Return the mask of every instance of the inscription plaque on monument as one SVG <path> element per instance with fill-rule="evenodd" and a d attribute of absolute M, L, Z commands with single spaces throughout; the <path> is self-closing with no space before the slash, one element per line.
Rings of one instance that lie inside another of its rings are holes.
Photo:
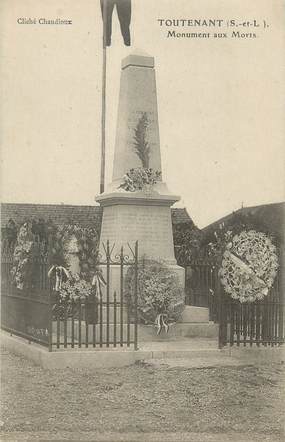
<path fill-rule="evenodd" d="M 123 244 L 126 251 L 128 243 L 132 246 L 138 239 L 140 256 L 145 256 L 155 259 L 160 258 L 170 264 L 176 264 L 174 256 L 174 252 L 171 221 L 171 215 L 168 207 L 154 206 L 117 205 L 104 208 L 104 221 L 102 225 L 101 239 L 105 244 L 107 240 L 115 244 L 116 253 Z"/>

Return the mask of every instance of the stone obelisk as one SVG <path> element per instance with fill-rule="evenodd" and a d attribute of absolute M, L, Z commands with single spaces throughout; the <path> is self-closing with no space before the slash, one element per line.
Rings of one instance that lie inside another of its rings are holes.
<path fill-rule="evenodd" d="M 161 174 L 161 179 L 153 186 L 150 192 L 139 191 L 131 192 L 118 187 L 122 184 L 124 175 L 132 168 L 142 167 L 142 163 L 134 148 L 135 138 L 135 130 L 142 115 L 146 115 L 148 120 L 146 135 L 147 141 L 150 148 L 148 167 L 161 172 L 161 159 L 155 73 L 153 56 L 133 54 L 123 59 L 122 66 L 116 138 L 112 181 L 107 187 L 105 192 L 95 199 L 103 208 L 103 215 L 100 241 L 101 245 L 108 240 L 115 245 L 113 252 L 115 256 L 123 245 L 126 253 L 128 249 L 127 243 L 134 247 L 135 242 L 138 241 L 139 247 L 139 256 L 162 261 L 178 273 L 180 280 L 184 285 L 184 269 L 178 266 L 174 254 L 173 236 L 170 207 L 181 198 L 170 193 Z"/>

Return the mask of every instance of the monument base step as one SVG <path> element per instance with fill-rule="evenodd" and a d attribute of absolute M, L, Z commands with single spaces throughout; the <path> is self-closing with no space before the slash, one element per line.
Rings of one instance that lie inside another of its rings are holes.
<path fill-rule="evenodd" d="M 209 308 L 193 306 L 186 305 L 181 318 L 179 322 L 182 323 L 208 323 L 209 321 Z"/>
<path fill-rule="evenodd" d="M 218 334 L 219 328 L 218 324 L 214 324 L 213 322 L 207 322 L 203 323 L 178 323 L 170 325 L 168 333 L 163 329 L 159 335 L 157 335 L 157 328 L 152 325 L 139 325 L 138 330 L 139 342 L 152 341 L 171 341 L 176 340 L 180 338 L 194 337 L 209 338 L 218 338 Z"/>
<path fill-rule="evenodd" d="M 145 362 L 149 362 L 153 360 L 163 360 L 167 361 L 167 359 L 193 359 L 209 357 L 210 358 L 214 357 L 219 358 L 224 352 L 218 349 L 217 341 L 216 339 L 202 338 L 180 338 L 175 341 L 169 342 L 156 342 L 150 341 L 139 344 L 139 351 L 144 352 L 146 355 Z"/>

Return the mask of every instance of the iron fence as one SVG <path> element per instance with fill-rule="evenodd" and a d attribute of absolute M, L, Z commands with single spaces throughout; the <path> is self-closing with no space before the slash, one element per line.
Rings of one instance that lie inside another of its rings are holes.
<path fill-rule="evenodd" d="M 222 287 L 220 287 L 220 301 L 219 308 L 220 312 L 219 331 L 219 346 L 220 348 L 228 344 L 240 346 L 254 345 L 273 346 L 284 343 L 285 339 L 284 330 L 284 294 L 282 289 L 280 273 L 279 273 L 269 294 L 261 300 L 251 303 L 241 303 L 230 298 L 229 295 L 225 294 Z"/>
<path fill-rule="evenodd" d="M 135 283 L 134 294 L 134 305 L 130 305 L 130 298 L 126 299 L 124 295 L 124 281 L 127 270 L 132 266 L 135 274 L 135 281 L 137 281 L 138 265 L 138 243 L 135 244 L 134 250 L 129 246 L 130 255 L 125 255 L 123 246 L 118 255 L 113 256 L 114 244 L 111 248 L 109 241 L 103 247 L 104 259 L 101 258 L 99 265 L 103 272 L 106 282 L 106 286 L 91 298 L 85 300 L 81 299 L 62 302 L 56 293 L 53 294 L 54 299 L 53 303 L 52 326 L 52 347 L 59 348 L 80 348 L 84 346 L 85 348 L 120 347 L 133 345 L 136 351 L 138 348 L 138 327 L 137 304 L 137 283 Z"/>
<path fill-rule="evenodd" d="M 20 294 L 2 294 L 1 299 L 1 328 L 9 332 L 20 336 L 28 340 L 36 342 L 45 346 L 49 346 L 49 334 L 50 326 L 49 321 L 50 305 L 48 300 L 35 299 L 23 296 Z"/>
<path fill-rule="evenodd" d="M 50 292 L 47 275 L 48 264 L 46 256 L 38 257 L 33 261 L 31 282 L 27 285 L 23 285 L 21 289 L 17 288 L 12 277 L 13 261 L 13 255 L 10 253 L 2 253 L 1 266 L 1 328 L 8 331 L 12 334 L 16 334 L 31 341 L 34 341 L 46 346 L 49 346 L 50 329 L 51 301 L 49 296 Z"/>
<path fill-rule="evenodd" d="M 272 346 L 283 343 L 285 338 L 284 335 L 284 282 L 282 279 L 282 269 L 280 268 L 274 284 L 269 294 L 263 300 L 252 303 L 243 304 L 230 298 L 224 291 L 220 282 L 219 271 L 219 262 L 205 258 L 203 259 L 193 260 L 185 269 L 185 301 L 187 305 L 191 305 L 209 308 L 209 319 L 215 322 L 219 323 L 219 346 L 220 348 L 227 344 L 241 346 L 250 346 L 257 345 Z"/>
<path fill-rule="evenodd" d="M 63 348 L 95 348 L 138 347 L 138 242 L 133 249 L 128 245 L 129 255 L 121 248 L 119 253 L 114 253 L 114 246 L 108 241 L 102 248 L 103 252 L 99 264 L 105 279 L 106 285 L 87 299 L 64 300 L 52 288 L 47 275 L 50 266 L 47 254 L 39 253 L 33 261 L 30 283 L 21 289 L 17 288 L 12 277 L 13 259 L 12 253 L 2 253 L 1 268 L 1 327 L 9 332 L 46 346 L 51 350 Z M 186 304 L 208 307 L 210 320 L 219 322 L 219 346 L 230 345 L 268 345 L 273 346 L 284 342 L 284 283 L 279 272 L 270 294 L 260 301 L 248 304 L 242 304 L 233 300 L 223 291 L 218 273 L 218 263 L 208 259 L 194 261 L 187 266 L 185 274 Z M 135 275 L 134 296 L 126 298 L 124 294 L 124 281 L 129 268 Z"/>
<path fill-rule="evenodd" d="M 16 287 L 12 276 L 13 260 L 12 254 L 2 254 L 1 265 L 2 269 L 1 290 L 1 328 L 11 333 L 46 346 L 51 350 L 62 348 L 92 348 L 133 346 L 136 350 L 138 346 L 137 284 L 138 264 L 138 242 L 133 249 L 129 246 L 130 255 L 126 255 L 122 246 L 118 255 L 113 256 L 114 244 L 111 248 L 109 241 L 103 247 L 104 255 L 99 264 L 107 284 L 97 293 L 93 292 L 89 298 L 63 300 L 59 293 L 53 289 L 47 275 L 50 267 L 47 255 L 37 256 L 32 263 L 33 274 L 29 285 L 20 289 Z M 130 305 L 130 298 L 126 299 L 124 295 L 124 280 L 127 272 L 132 267 L 135 275 L 134 298 L 134 305 Z"/>

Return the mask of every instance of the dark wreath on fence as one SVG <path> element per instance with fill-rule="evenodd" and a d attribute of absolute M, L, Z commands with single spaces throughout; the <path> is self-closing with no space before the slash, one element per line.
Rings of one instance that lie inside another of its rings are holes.
<path fill-rule="evenodd" d="M 109 241 L 102 245 L 104 253 L 98 253 L 98 264 L 89 282 L 77 275 L 72 275 L 64 266 L 52 266 L 49 272 L 49 277 L 53 279 L 53 295 L 52 305 L 53 319 L 62 320 L 70 318 L 78 319 L 81 314 L 81 305 L 84 305 L 86 321 L 87 319 L 91 324 L 95 319 L 90 312 L 92 308 L 95 312 L 95 317 L 98 306 L 102 302 L 103 296 L 103 290 L 106 286 L 107 302 L 109 302 L 110 290 L 110 267 L 116 265 L 120 267 L 120 286 L 123 291 L 124 283 L 124 267 L 132 267 L 137 268 L 138 262 L 138 244 L 136 241 L 134 250 L 128 242 L 129 254 L 126 255 L 122 246 L 119 253 L 114 254 L 115 244 L 110 245 Z M 106 276 L 103 276 L 102 267 L 106 269 Z"/>

